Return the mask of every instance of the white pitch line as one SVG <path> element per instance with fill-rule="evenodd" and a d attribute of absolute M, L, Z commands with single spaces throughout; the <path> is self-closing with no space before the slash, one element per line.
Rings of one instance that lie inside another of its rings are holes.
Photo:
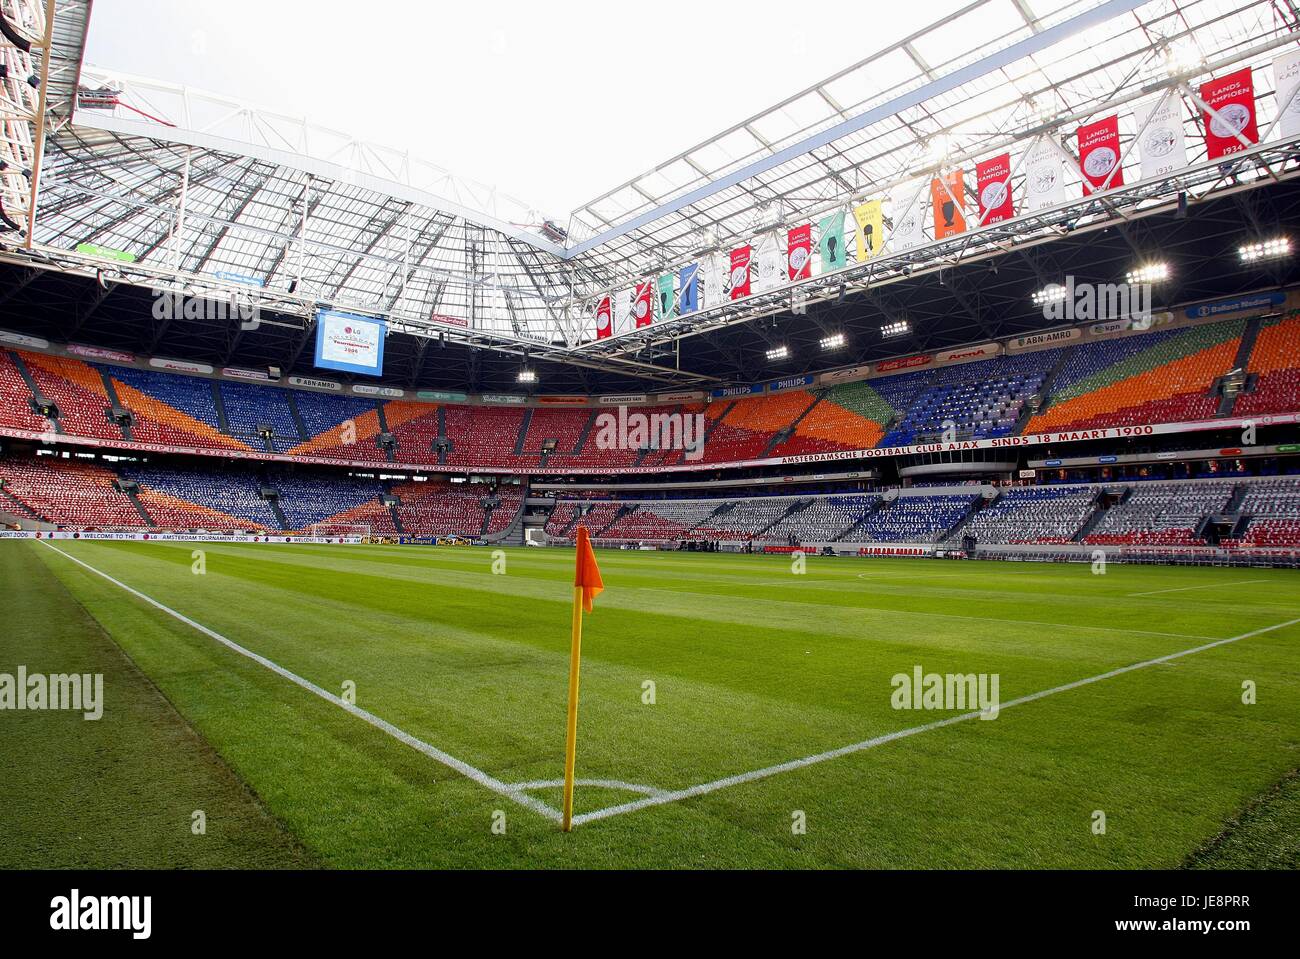
<path fill-rule="evenodd" d="M 77 558 L 43 540 L 37 541 L 89 571 L 101 577 L 139 599 L 238 653 L 369 724 L 484 787 L 553 821 L 561 821 L 563 815 L 559 811 L 449 754 L 411 735 L 385 720 L 338 697 L 267 658 L 244 647 Z"/>
<path fill-rule="evenodd" d="M 620 780 L 598 779 L 574 779 L 575 786 L 596 787 L 638 793 L 651 796 L 663 795 L 666 791 L 655 787 L 625 782 Z M 562 779 L 540 780 L 511 784 L 510 788 L 518 790 L 530 790 L 550 788 L 562 788 L 566 782 Z"/>
<path fill-rule="evenodd" d="M 1133 593 L 1128 594 L 1129 597 L 1146 596 L 1175 592 L 1212 588 L 1220 588 L 1233 587 L 1246 584 L 1270 582 L 1266 580 L 1247 580 L 1230 582 L 1206 584 L 1195 586 L 1175 588 Z"/>
<path fill-rule="evenodd" d="M 641 799 L 575 816 L 572 822 L 577 825 L 639 810 L 708 794 L 722 789 L 763 779 L 876 747 L 896 740 L 970 720 L 981 715 L 980 711 L 973 711 L 919 726 L 896 731 L 824 752 L 702 784 Z M 1292 620 L 1123 667 L 1024 696 L 999 705 L 1000 711 L 1141 669 L 1167 662 L 1300 623 L 1300 617 Z"/>

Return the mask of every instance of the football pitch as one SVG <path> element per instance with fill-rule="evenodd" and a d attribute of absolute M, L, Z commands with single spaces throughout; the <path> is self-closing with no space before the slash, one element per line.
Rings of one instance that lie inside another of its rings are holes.
<path fill-rule="evenodd" d="M 1192 865 L 1294 865 L 1294 772 L 1300 759 L 1300 577 L 1288 570 L 1068 565 L 809 557 L 800 573 L 790 557 L 598 551 L 606 588 L 584 626 L 575 831 L 559 831 L 574 552 L 412 547 L 0 541 L 0 672 L 104 674 L 103 718 L 29 710 L 0 716 L 0 866 L 325 866 L 329 867 L 1134 868 Z M 975 677 L 997 696 L 996 716 L 984 719 L 975 703 L 899 701 L 929 675 Z M 1280 853 L 1269 832 L 1291 833 L 1291 851 Z"/>

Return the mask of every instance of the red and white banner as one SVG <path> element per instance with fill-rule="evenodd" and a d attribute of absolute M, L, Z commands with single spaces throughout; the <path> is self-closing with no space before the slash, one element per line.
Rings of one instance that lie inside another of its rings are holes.
<path fill-rule="evenodd" d="M 640 328 L 650 326 L 653 321 L 653 307 L 652 282 L 637 283 L 633 308 L 635 327 Z"/>
<path fill-rule="evenodd" d="M 600 301 L 596 313 L 596 339 L 609 338 L 612 334 L 612 305 L 611 298 L 607 296 Z"/>
<path fill-rule="evenodd" d="M 1011 160 L 1009 152 L 977 163 L 976 170 L 979 216 L 981 225 L 996 223 L 1012 218 L 1015 214 L 1010 180 L 1011 168 Z"/>
<path fill-rule="evenodd" d="M 1207 158 L 1211 160 L 1242 151 L 1258 142 L 1258 135 L 1252 72 L 1250 66 L 1223 77 L 1201 84 L 1199 91 L 1200 99 L 1215 112 L 1203 111 L 1203 119 L 1206 132 Z"/>
<path fill-rule="evenodd" d="M 1274 78 L 1278 110 L 1281 118 L 1277 121 L 1278 134 L 1284 139 L 1300 135 L 1300 51 L 1292 50 L 1276 58 L 1273 63 Z"/>
<path fill-rule="evenodd" d="M 1120 156 L 1120 142 L 1117 114 L 1079 128 L 1077 132 L 1077 139 L 1081 173 L 1084 179 L 1083 190 L 1085 196 L 1102 188 L 1104 183 L 1106 189 L 1123 186 L 1123 169 L 1119 168 Z"/>
<path fill-rule="evenodd" d="M 730 258 L 730 298 L 734 300 L 750 295 L 752 275 L 751 270 L 752 246 L 745 245 L 731 251 Z"/>
<path fill-rule="evenodd" d="M 788 276 L 791 281 L 807 279 L 811 276 L 812 224 L 806 224 L 789 230 L 787 236 L 787 262 Z"/>

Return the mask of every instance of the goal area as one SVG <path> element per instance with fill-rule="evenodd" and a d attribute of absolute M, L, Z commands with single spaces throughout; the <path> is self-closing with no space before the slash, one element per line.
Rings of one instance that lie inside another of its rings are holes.
<path fill-rule="evenodd" d="M 363 543 L 371 543 L 372 530 L 370 524 L 322 523 L 311 524 L 307 531 L 309 536 L 321 538 L 335 538 L 360 537 Z"/>

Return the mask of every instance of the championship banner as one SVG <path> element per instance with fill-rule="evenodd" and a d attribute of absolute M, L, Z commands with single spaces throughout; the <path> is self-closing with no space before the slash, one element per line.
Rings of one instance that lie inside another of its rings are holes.
<path fill-rule="evenodd" d="M 785 256 L 779 249 L 776 234 L 769 234 L 760 239 L 756 258 L 756 288 L 760 291 L 770 290 L 786 282 Z"/>
<path fill-rule="evenodd" d="M 844 242 L 845 211 L 840 211 L 823 218 L 819 222 L 820 273 L 824 273 L 844 267 L 847 262 L 847 253 Z"/>
<path fill-rule="evenodd" d="M 1279 115 L 1276 124 L 1279 130 L 1279 136 L 1284 139 L 1300 135 L 1300 49 L 1279 56 L 1273 63 L 1273 68 Z"/>
<path fill-rule="evenodd" d="M 704 308 L 712 308 L 721 304 L 726 301 L 726 283 L 729 277 L 729 269 L 726 263 L 719 254 L 712 254 L 707 259 L 706 263 L 701 265 L 703 277 Z"/>
<path fill-rule="evenodd" d="M 633 291 L 630 287 L 616 292 L 614 298 L 614 335 L 620 335 L 632 329 L 632 317 Z"/>
<path fill-rule="evenodd" d="M 699 309 L 699 264 L 690 264 L 682 267 L 679 273 L 679 314 L 684 315 L 695 312 Z"/>
<path fill-rule="evenodd" d="M 613 330 L 612 319 L 612 302 L 610 297 L 606 296 L 600 301 L 595 315 L 596 323 L 596 336 L 597 340 L 608 338 L 612 335 Z"/>
<path fill-rule="evenodd" d="M 923 214 L 923 202 L 921 196 L 922 185 L 914 183 L 896 189 L 891 195 L 892 239 L 892 251 L 897 252 L 906 250 L 925 242 L 922 220 Z"/>
<path fill-rule="evenodd" d="M 1025 188 L 1026 196 L 1025 207 L 1027 212 L 1034 212 L 1064 203 L 1066 199 L 1061 157 L 1051 142 L 1045 136 L 1037 139 L 1026 155 L 1025 164 Z"/>
<path fill-rule="evenodd" d="M 651 326 L 654 316 L 652 286 L 651 282 L 645 281 L 637 285 L 633 307 L 634 323 L 636 328 Z"/>
<path fill-rule="evenodd" d="M 660 276 L 657 282 L 657 291 L 658 295 L 657 306 L 658 317 L 662 321 L 676 317 L 675 278 L 671 272 Z"/>
<path fill-rule="evenodd" d="M 744 245 L 730 252 L 730 299 L 735 300 L 750 295 L 752 288 L 752 278 L 751 263 L 753 250 L 751 245 Z"/>
<path fill-rule="evenodd" d="M 940 178 L 932 178 L 930 187 L 932 208 L 934 217 L 935 239 L 941 239 L 965 232 L 966 224 L 963 207 L 964 203 L 964 172 L 957 168 Z"/>
<path fill-rule="evenodd" d="M 1138 144 L 1141 158 L 1141 178 L 1145 179 L 1162 176 L 1185 167 L 1187 163 L 1182 121 L 1182 102 L 1180 97 L 1169 94 L 1135 105 L 1134 113 L 1140 135 Z"/>
<path fill-rule="evenodd" d="M 984 225 L 1001 222 L 1015 216 L 1010 178 L 1011 174 L 1011 158 L 1009 152 L 1001 155 L 976 163 L 976 172 L 979 215 L 979 224 Z"/>
<path fill-rule="evenodd" d="M 790 281 L 809 279 L 811 275 L 811 260 L 812 228 L 810 223 L 791 229 L 787 233 L 787 274 Z"/>
<path fill-rule="evenodd" d="M 1083 178 L 1083 195 L 1086 196 L 1100 189 L 1104 183 L 1108 189 L 1124 185 L 1123 172 L 1119 166 L 1120 144 L 1117 114 L 1078 128 L 1077 137 L 1080 167 Z"/>
<path fill-rule="evenodd" d="M 1207 158 L 1211 160 L 1242 151 L 1258 141 L 1252 71 L 1249 66 L 1223 77 L 1201 84 L 1199 91 L 1200 99 L 1217 114 L 1213 116 L 1207 111 L 1203 111 L 1203 119 L 1206 132 Z"/>
<path fill-rule="evenodd" d="M 854 208 L 853 212 L 856 229 L 856 254 L 859 263 L 879 254 L 883 245 L 883 212 L 881 200 L 871 200 L 863 203 Z"/>

